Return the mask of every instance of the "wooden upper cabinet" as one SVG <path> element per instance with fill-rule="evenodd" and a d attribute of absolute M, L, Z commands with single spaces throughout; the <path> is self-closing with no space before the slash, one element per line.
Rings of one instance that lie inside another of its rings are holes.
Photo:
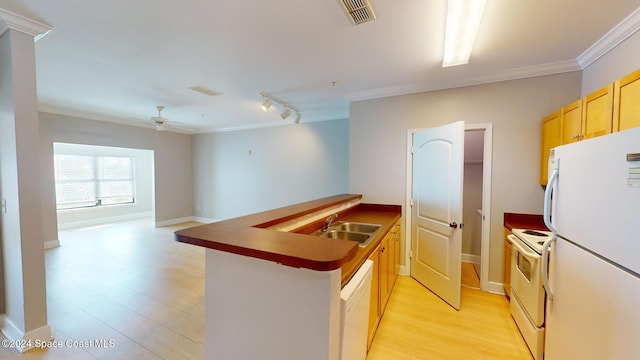
<path fill-rule="evenodd" d="M 615 104 L 613 112 L 613 131 L 622 131 L 631 128 L 640 126 L 640 69 L 620 79 L 614 83 L 614 93 L 615 97 L 614 102 Z"/>
<path fill-rule="evenodd" d="M 540 164 L 540 185 L 547 185 L 548 171 L 548 159 L 550 154 L 550 150 L 555 147 L 561 145 L 560 126 L 562 111 L 558 111 L 546 117 L 542 121 L 542 137 Z"/>
<path fill-rule="evenodd" d="M 583 99 L 582 119 L 585 139 L 591 138 L 608 134 L 612 132 L 613 105 L 614 95 L 614 85 L 613 83 L 594 92 Z"/>
<path fill-rule="evenodd" d="M 572 103 L 562 109 L 561 126 L 561 143 L 566 144 L 581 140 L 583 135 L 582 118 L 582 99 Z"/>

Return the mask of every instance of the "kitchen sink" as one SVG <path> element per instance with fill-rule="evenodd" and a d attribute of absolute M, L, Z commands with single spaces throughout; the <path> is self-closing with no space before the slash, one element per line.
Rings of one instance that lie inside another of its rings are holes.
<path fill-rule="evenodd" d="M 352 232 L 335 230 L 330 230 L 325 232 L 321 236 L 330 238 L 346 240 L 356 241 L 360 243 L 366 242 L 371 236 L 367 234 Z"/>
<path fill-rule="evenodd" d="M 382 225 L 378 224 L 361 223 L 357 222 L 339 221 L 330 226 L 329 229 L 319 230 L 312 234 L 313 235 L 329 238 L 354 241 L 358 242 L 360 247 L 366 247 L 376 236 L 382 228 Z"/>
<path fill-rule="evenodd" d="M 362 233 L 369 233 L 367 234 L 373 233 L 380 229 L 383 226 L 376 224 L 359 223 L 351 222 L 338 222 L 330 228 L 332 229 L 349 232 Z"/>

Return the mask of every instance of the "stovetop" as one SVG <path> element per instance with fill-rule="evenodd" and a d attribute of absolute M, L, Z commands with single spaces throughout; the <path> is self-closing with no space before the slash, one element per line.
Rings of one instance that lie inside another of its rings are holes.
<path fill-rule="evenodd" d="M 550 231 L 545 231 L 525 229 L 512 229 L 512 233 L 520 239 L 527 245 L 535 251 L 540 254 L 542 253 L 543 244 L 547 240 L 551 238 L 552 234 Z"/>

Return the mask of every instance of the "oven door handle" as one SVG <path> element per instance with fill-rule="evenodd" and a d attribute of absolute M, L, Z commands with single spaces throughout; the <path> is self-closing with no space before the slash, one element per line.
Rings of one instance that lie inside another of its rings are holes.
<path fill-rule="evenodd" d="M 521 246 L 515 239 L 515 235 L 509 235 L 507 236 L 509 240 L 516 249 L 516 250 L 527 258 L 528 258 L 534 261 L 538 261 L 540 259 L 540 255 L 534 252 L 528 251 Z"/>

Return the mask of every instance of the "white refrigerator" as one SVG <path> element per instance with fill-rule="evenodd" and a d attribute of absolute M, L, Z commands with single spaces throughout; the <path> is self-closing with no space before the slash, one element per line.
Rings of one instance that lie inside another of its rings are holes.
<path fill-rule="evenodd" d="M 558 168 L 552 173 L 545 195 L 545 218 L 556 236 L 545 245 L 545 250 L 552 245 L 548 264 L 543 264 L 543 276 L 548 276 L 547 288 L 545 360 L 585 359 L 640 359 L 640 128 L 628 130 L 555 148 L 551 166 Z"/>

